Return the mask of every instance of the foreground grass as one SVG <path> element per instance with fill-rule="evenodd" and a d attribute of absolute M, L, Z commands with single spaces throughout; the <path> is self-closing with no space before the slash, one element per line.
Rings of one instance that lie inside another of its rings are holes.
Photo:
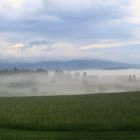
<path fill-rule="evenodd" d="M 41 97 L 10 98 L 0 98 L 0 140 L 8 140 L 9 137 L 12 140 L 21 139 L 40 140 L 60 140 L 58 139 L 65 140 L 78 140 L 76 139 L 85 140 L 94 140 L 92 139 L 101 140 L 110 140 L 108 139 L 118 140 L 122 139 L 123 140 L 136 140 L 140 139 L 140 133 L 139 135 L 140 127 L 140 92 L 136 92 L 132 93 L 128 93 L 106 94 L 90 95 L 70 96 Z"/>
<path fill-rule="evenodd" d="M 140 139 L 140 135 L 138 131 L 137 132 L 133 131 L 128 131 L 130 132 L 125 131 L 121 132 L 52 132 L 32 131 L 14 130 L 4 129 L 0 129 L 0 140 L 34 140 L 138 140 Z"/>

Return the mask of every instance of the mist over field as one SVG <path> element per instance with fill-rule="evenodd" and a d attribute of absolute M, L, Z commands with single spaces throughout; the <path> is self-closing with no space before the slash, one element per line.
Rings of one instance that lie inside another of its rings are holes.
<path fill-rule="evenodd" d="M 0 72 L 0 95 L 1 97 L 18 96 L 41 96 L 62 95 L 68 95 L 89 94 L 102 93 L 121 92 L 132 91 L 136 91 L 140 90 L 140 70 L 130 69 L 126 70 L 88 70 L 82 71 L 84 70 L 78 71 L 61 71 L 63 70 L 49 71 L 43 70 L 18 71 Z"/>

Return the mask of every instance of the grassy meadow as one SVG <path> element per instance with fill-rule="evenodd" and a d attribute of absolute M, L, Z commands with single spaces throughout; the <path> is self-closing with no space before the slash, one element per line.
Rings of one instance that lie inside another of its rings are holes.
<path fill-rule="evenodd" d="M 20 97 L 4 98 L 0 98 L 0 140 L 18 140 L 16 139 L 25 140 L 87 140 L 139 140 L 140 138 L 140 92 L 127 93 L 105 94 L 88 95 L 62 96 L 35 97 Z"/>

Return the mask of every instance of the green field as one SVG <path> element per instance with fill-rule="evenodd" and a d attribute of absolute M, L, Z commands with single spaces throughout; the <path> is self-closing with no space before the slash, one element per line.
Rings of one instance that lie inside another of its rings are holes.
<path fill-rule="evenodd" d="M 47 140 L 95 140 L 140 140 L 140 92 L 134 92 L 132 93 L 103 94 L 91 95 L 65 96 L 39 97 L 1 98 L 0 99 L 0 140 Z"/>

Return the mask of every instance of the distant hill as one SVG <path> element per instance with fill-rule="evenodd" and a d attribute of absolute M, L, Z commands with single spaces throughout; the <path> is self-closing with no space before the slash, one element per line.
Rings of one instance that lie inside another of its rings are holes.
<path fill-rule="evenodd" d="M 116 62 L 103 60 L 71 60 L 69 61 L 52 61 L 46 62 L 30 63 L 7 63 L 1 62 L 0 65 L 0 69 L 14 69 L 12 68 L 16 67 L 20 69 L 35 69 L 39 68 L 51 70 L 59 69 L 66 70 L 71 70 L 94 69 L 119 69 L 136 68 L 140 68 L 140 66 L 138 65 L 128 64 Z"/>

